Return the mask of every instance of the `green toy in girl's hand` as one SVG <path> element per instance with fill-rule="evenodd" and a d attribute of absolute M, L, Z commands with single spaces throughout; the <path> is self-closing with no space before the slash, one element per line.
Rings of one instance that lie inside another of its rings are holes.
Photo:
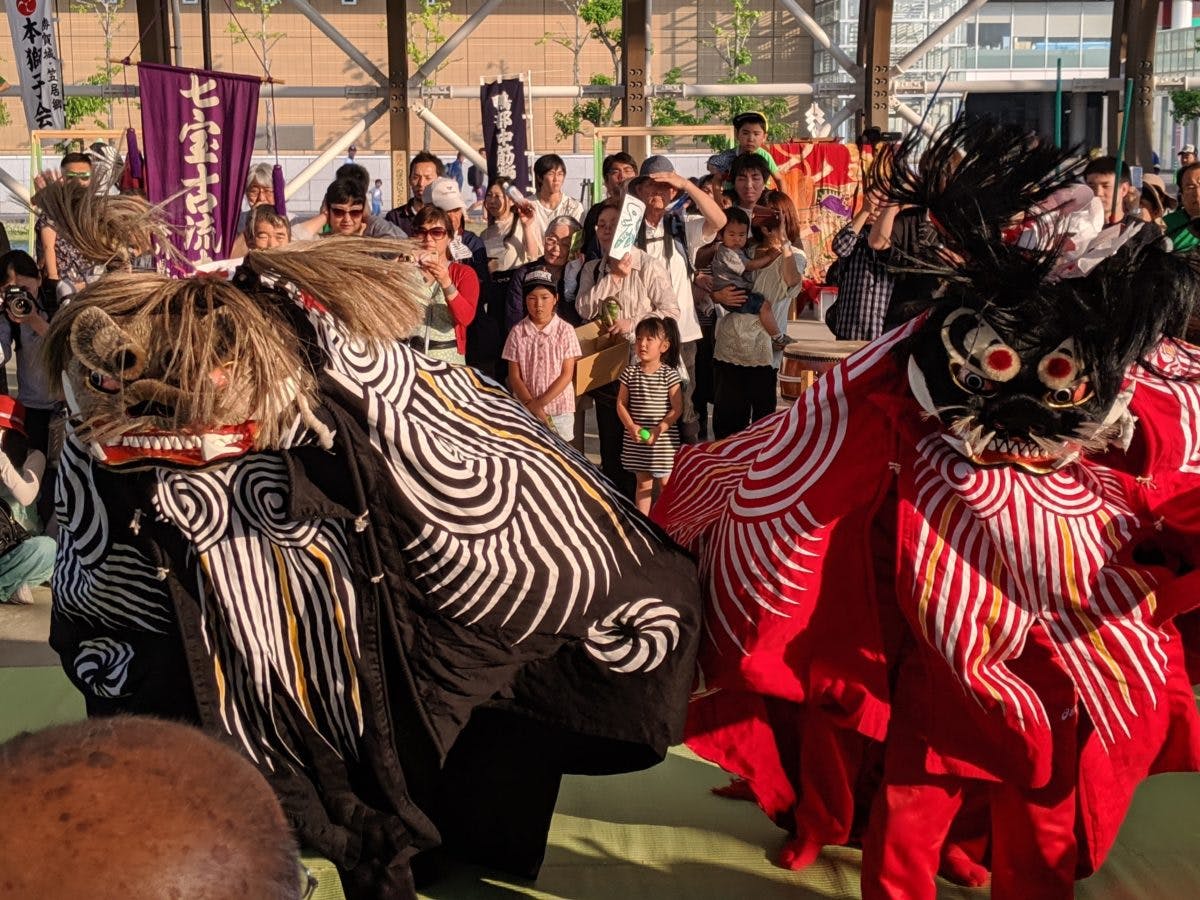
<path fill-rule="evenodd" d="M 638 433 L 639 440 L 642 442 L 647 442 L 650 440 L 651 434 L 650 430 L 646 428 L 641 428 Z"/>
<path fill-rule="evenodd" d="M 619 301 L 614 297 L 609 297 L 603 302 L 600 320 L 605 327 L 611 327 L 621 316 L 621 307 Z"/>

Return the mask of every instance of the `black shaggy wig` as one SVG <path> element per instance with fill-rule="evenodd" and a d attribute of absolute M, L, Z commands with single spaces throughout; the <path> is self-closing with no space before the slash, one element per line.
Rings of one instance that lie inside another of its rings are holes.
<path fill-rule="evenodd" d="M 1072 335 L 1087 356 L 1098 395 L 1114 397 L 1127 367 L 1145 357 L 1161 337 L 1181 337 L 1200 290 L 1200 255 L 1173 253 L 1158 227 L 1144 223 L 1126 226 L 1138 229 L 1115 254 L 1103 260 L 1087 276 L 1055 280 L 1050 277 L 1061 252 L 1061 240 L 1039 249 L 1022 248 L 1003 240 L 1003 232 L 1061 188 L 1077 184 L 1086 161 L 1073 151 L 1060 149 L 1019 127 L 961 115 L 923 148 L 924 138 L 915 132 L 882 154 L 868 176 L 868 187 L 891 203 L 925 209 L 946 247 L 962 258 L 962 264 L 950 265 L 935 255 L 911 259 L 897 269 L 937 275 L 947 287 L 940 297 L 929 299 L 936 319 L 963 305 L 977 310 L 1015 346 L 1038 346 Z"/>

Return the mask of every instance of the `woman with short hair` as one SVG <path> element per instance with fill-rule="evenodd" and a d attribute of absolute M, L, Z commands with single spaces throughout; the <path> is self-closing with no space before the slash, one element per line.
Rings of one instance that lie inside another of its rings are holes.
<path fill-rule="evenodd" d="M 424 296 L 425 314 L 423 322 L 408 339 L 411 346 L 431 357 L 459 364 L 465 364 L 467 327 L 475 317 L 479 299 L 480 288 L 477 276 L 470 266 L 451 259 L 449 248 L 452 235 L 451 219 L 444 210 L 427 204 L 412 219 L 412 237 L 419 245 L 417 264 L 427 291 Z"/>

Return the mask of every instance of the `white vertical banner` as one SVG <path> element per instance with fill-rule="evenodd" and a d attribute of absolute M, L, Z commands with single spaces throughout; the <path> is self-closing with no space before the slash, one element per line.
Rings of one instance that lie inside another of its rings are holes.
<path fill-rule="evenodd" d="M 50 0 L 8 0 L 7 9 L 17 69 L 29 129 L 63 129 L 65 125 L 61 69 L 55 41 L 54 14 Z"/>

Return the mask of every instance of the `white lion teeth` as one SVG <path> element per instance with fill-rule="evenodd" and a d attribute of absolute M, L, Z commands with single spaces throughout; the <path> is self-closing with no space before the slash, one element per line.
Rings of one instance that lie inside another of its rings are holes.
<path fill-rule="evenodd" d="M 146 450 L 164 451 L 169 450 L 199 450 L 202 446 L 202 437 L 192 435 L 163 435 L 141 434 L 125 434 L 117 442 L 119 446 L 131 447 Z"/>
<path fill-rule="evenodd" d="M 204 460 L 209 461 L 224 453 L 238 442 L 239 436 L 235 434 L 205 434 L 202 438 L 201 448 Z"/>

